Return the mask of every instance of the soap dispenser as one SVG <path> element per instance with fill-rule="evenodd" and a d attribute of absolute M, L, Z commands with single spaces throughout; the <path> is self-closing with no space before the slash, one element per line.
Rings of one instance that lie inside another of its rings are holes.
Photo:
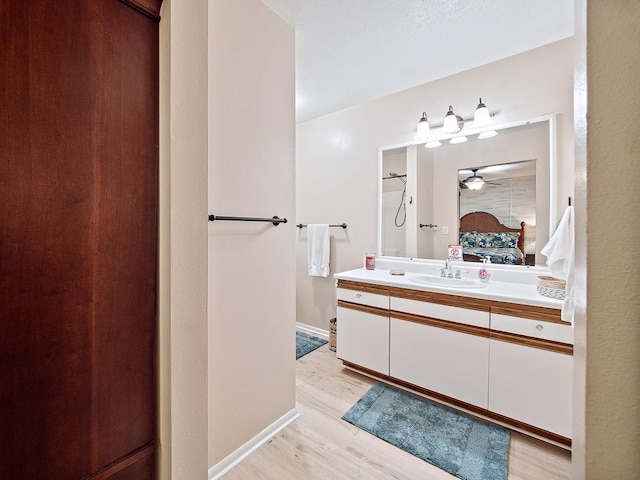
<path fill-rule="evenodd" d="M 479 280 L 483 283 L 488 283 L 490 278 L 490 274 L 486 267 L 487 263 L 487 259 L 482 259 L 483 265 L 478 272 L 478 276 Z"/>

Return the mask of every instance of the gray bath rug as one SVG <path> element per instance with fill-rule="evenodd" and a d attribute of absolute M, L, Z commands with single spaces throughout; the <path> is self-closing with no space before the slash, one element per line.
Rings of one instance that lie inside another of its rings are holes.
<path fill-rule="evenodd" d="M 460 478 L 467 480 L 506 480 L 510 434 L 508 430 L 481 422 L 469 416 L 438 405 L 400 390 L 378 383 L 371 388 L 342 418 L 350 423 Z"/>
<path fill-rule="evenodd" d="M 296 360 L 329 342 L 318 337 L 312 336 L 302 332 L 296 331 Z"/>

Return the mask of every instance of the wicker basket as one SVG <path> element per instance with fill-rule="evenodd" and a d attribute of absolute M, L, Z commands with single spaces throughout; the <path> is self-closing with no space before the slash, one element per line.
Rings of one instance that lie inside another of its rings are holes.
<path fill-rule="evenodd" d="M 337 348 L 337 320 L 336 318 L 332 318 L 331 320 L 330 318 L 330 325 L 329 346 L 329 350 L 335 352 Z"/>
<path fill-rule="evenodd" d="M 559 300 L 564 300 L 566 293 L 566 282 L 565 280 L 549 276 L 538 276 L 537 289 L 538 293 L 541 295 Z"/>

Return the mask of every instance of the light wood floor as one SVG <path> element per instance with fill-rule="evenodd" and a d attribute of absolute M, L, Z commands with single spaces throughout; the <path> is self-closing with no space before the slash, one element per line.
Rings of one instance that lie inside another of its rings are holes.
<path fill-rule="evenodd" d="M 285 429 L 224 476 L 224 480 L 300 480 L 385 479 L 414 480 L 418 479 L 455 480 L 455 477 L 413 456 L 342 420 L 342 416 L 376 381 L 344 368 L 326 345 L 297 360 L 297 408 L 301 416 Z M 570 479 L 570 452 L 512 431 L 509 459 L 509 480 L 543 480 Z"/>

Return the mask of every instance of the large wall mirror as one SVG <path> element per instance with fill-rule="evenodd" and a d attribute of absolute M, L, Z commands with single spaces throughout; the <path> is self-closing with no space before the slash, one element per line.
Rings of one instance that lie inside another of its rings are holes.
<path fill-rule="evenodd" d="M 425 148 L 427 141 L 380 148 L 378 161 L 379 189 L 378 233 L 379 256 L 445 259 L 450 244 L 463 244 L 466 261 L 479 261 L 483 258 L 490 258 L 492 262 L 516 265 L 543 265 L 546 259 L 539 252 L 548 240 L 550 225 L 555 225 L 556 200 L 555 195 L 556 163 L 555 116 L 550 116 L 494 127 L 498 135 L 480 139 L 478 134 L 466 134 L 467 142 L 451 144 L 448 137 L 440 138 L 438 148 Z"/>

